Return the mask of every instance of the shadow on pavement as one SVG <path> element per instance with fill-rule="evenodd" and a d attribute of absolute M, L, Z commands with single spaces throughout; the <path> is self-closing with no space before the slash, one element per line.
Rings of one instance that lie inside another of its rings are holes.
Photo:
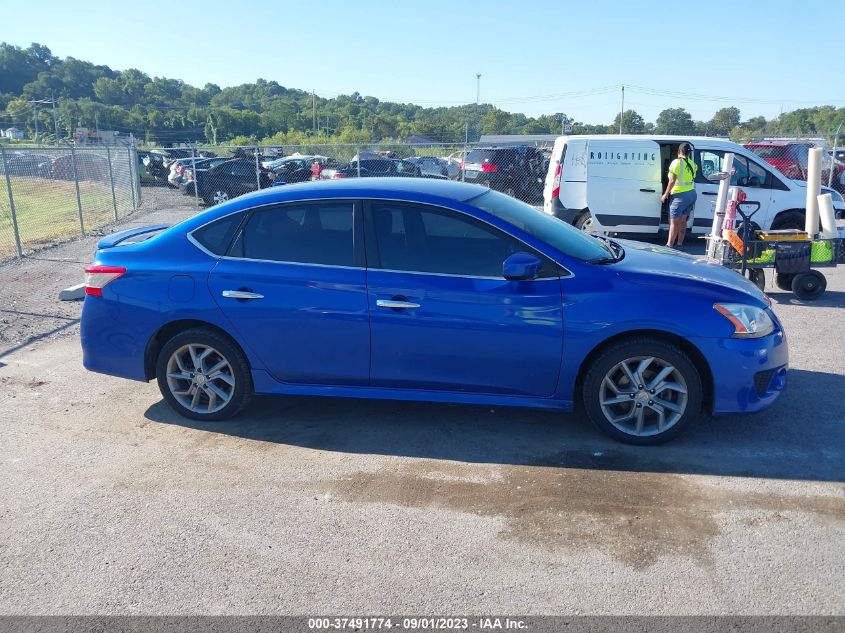
<path fill-rule="evenodd" d="M 834 374 L 794 370 L 789 373 L 790 389 L 768 410 L 759 414 L 722 416 L 704 420 L 679 439 L 660 447 L 630 447 L 602 437 L 581 414 L 563 414 L 549 411 L 422 403 L 307 397 L 260 397 L 234 421 L 204 424 L 178 416 L 161 400 L 147 409 L 145 416 L 152 421 L 247 439 L 343 453 L 388 455 L 464 462 L 594 469 L 600 470 L 732 476 L 845 482 L 845 410 L 840 399 L 845 392 L 845 377 Z"/>

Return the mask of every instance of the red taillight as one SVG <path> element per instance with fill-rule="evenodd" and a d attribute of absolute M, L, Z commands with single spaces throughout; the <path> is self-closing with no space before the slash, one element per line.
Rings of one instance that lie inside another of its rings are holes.
<path fill-rule="evenodd" d="M 465 164 L 462 160 L 459 164 L 460 165 L 460 169 L 463 170 L 465 168 Z"/>
<path fill-rule="evenodd" d="M 498 166 L 494 164 L 487 163 L 483 163 L 481 167 L 482 168 L 482 172 L 490 173 L 497 172 L 498 170 Z"/>
<path fill-rule="evenodd" d="M 560 185 L 562 173 L 562 167 L 560 163 L 558 163 L 555 172 L 554 176 L 553 185 L 552 197 L 555 198 L 559 197 L 560 189 Z"/>
<path fill-rule="evenodd" d="M 126 268 L 121 266 L 93 265 L 85 269 L 85 294 L 93 296 L 102 296 L 102 289 L 108 284 L 122 275 L 126 272 Z"/>
<path fill-rule="evenodd" d="M 336 179 L 347 178 L 347 174 L 346 174 L 342 172 L 336 172 L 332 177 L 332 179 Z"/>

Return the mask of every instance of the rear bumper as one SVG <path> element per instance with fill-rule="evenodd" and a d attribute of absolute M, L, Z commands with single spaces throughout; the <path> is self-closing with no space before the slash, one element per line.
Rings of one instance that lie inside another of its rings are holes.
<path fill-rule="evenodd" d="M 693 339 L 693 343 L 698 346 L 710 363 L 713 382 L 713 414 L 759 412 L 771 405 L 785 389 L 787 384 L 788 354 L 787 344 L 783 331 L 779 328 L 769 336 L 756 339 Z"/>
<path fill-rule="evenodd" d="M 154 329 L 138 321 L 127 321 L 127 315 L 121 314 L 121 310 L 112 309 L 112 304 L 97 297 L 85 297 L 80 325 L 80 337 L 83 354 L 83 364 L 86 369 L 96 372 L 146 382 L 144 360 L 146 344 Z M 132 322 L 134 327 L 126 327 L 126 322 Z"/>

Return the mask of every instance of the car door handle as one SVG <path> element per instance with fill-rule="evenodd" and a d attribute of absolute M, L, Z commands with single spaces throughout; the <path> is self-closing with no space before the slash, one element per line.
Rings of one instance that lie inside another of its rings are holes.
<path fill-rule="evenodd" d="M 393 300 L 382 300 L 380 299 L 376 301 L 377 307 L 381 307 L 395 309 L 404 309 L 419 308 L 420 304 L 415 303 L 407 301 Z"/>
<path fill-rule="evenodd" d="M 718 195 L 717 192 L 710 192 L 706 191 L 701 193 L 703 194 L 701 195 L 712 196 L 716 196 Z"/>
<path fill-rule="evenodd" d="M 265 297 L 260 294 L 246 291 L 238 290 L 224 290 L 221 295 L 225 298 L 231 298 L 241 300 L 263 299 Z"/>
<path fill-rule="evenodd" d="M 654 189 L 646 188 L 642 188 L 638 191 L 643 192 L 653 193 L 657 191 Z"/>

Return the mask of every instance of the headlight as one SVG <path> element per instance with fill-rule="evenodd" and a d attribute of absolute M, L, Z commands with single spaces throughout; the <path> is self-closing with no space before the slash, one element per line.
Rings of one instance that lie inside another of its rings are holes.
<path fill-rule="evenodd" d="M 771 333 L 775 327 L 773 322 L 764 309 L 744 304 L 714 304 L 714 309 L 728 320 L 734 327 L 733 338 L 757 338 L 765 336 Z"/>

